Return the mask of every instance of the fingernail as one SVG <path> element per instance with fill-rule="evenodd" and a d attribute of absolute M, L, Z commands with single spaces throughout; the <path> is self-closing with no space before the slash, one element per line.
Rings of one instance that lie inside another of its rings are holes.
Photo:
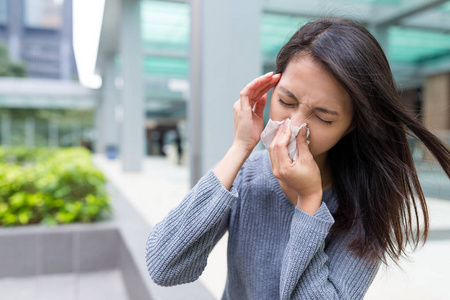
<path fill-rule="evenodd" d="M 270 74 L 273 74 L 273 71 L 267 73 L 263 76 L 266 76 Z"/>
<path fill-rule="evenodd" d="M 278 73 L 272 76 L 275 78 L 276 77 L 280 77 L 281 75 L 281 73 Z"/>

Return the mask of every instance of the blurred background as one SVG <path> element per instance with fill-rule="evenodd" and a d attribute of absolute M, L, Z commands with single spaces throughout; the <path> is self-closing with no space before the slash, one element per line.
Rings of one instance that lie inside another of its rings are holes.
<path fill-rule="evenodd" d="M 450 141 L 450 0 L 278 0 L 162 1 L 140 0 L 0 0 L 0 226 L 0 245 L 0 262 L 0 288 L 12 299 L 57 299 L 119 299 L 219 299 L 225 285 L 226 269 L 226 238 L 222 239 L 211 255 L 207 269 L 197 283 L 166 289 L 155 286 L 146 274 L 143 250 L 147 231 L 174 207 L 201 176 L 223 157 L 233 139 L 233 105 L 243 87 L 256 77 L 274 69 L 276 56 L 282 46 L 300 26 L 318 17 L 339 16 L 359 21 L 369 29 L 381 44 L 390 62 L 399 95 L 408 107 L 426 127 L 449 145 Z M 450 249 L 450 185 L 447 177 L 422 145 L 411 138 L 410 145 L 427 199 L 431 216 L 431 240 L 411 257 L 413 261 L 381 270 L 367 295 L 368 299 L 450 299 L 450 290 L 444 278 L 450 278 L 450 263 L 445 261 Z M 110 259 L 94 268 L 92 263 L 105 251 L 104 244 L 119 249 L 108 254 Z M 23 260 L 30 252 L 17 253 L 17 249 L 28 239 L 35 259 Z M 67 223 L 82 224 L 88 227 L 66 227 L 64 234 L 54 231 Z M 52 268 L 47 266 L 46 252 L 53 260 Z M 265 121 L 270 116 L 266 108 Z"/>

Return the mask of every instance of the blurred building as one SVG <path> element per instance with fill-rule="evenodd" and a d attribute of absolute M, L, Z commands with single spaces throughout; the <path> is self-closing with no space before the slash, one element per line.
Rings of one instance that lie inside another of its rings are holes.
<path fill-rule="evenodd" d="M 119 156 L 125 170 L 139 171 L 144 155 L 165 155 L 171 150 L 190 154 L 191 184 L 223 156 L 233 140 L 233 103 L 238 99 L 240 90 L 250 81 L 259 75 L 274 69 L 276 56 L 281 47 L 300 26 L 317 17 L 328 16 L 344 17 L 356 20 L 363 24 L 373 33 L 387 54 L 400 95 L 410 109 L 416 113 L 430 130 L 445 140 L 450 140 L 450 0 L 312 0 L 308 1 L 286 0 L 212 0 L 208 1 L 192 0 L 105 0 L 99 45 L 97 50 L 96 71 L 102 78 L 102 88 L 99 92 L 80 87 L 76 82 L 62 84 L 53 80 L 71 80 L 77 78 L 72 42 L 72 0 L 0 0 L 0 40 L 7 44 L 12 60 L 25 62 L 30 79 L 15 83 L 10 79 L 0 79 L 0 130 L 2 144 L 49 145 L 63 146 L 78 145 L 85 138 L 95 142 L 96 151 Z M 3 108 L 38 111 L 45 107 L 46 112 L 13 115 Z M 96 47 L 87 42 L 83 47 Z"/>
<path fill-rule="evenodd" d="M 255 77 L 274 69 L 276 56 L 281 47 L 300 26 L 317 17 L 346 17 L 362 23 L 373 33 L 387 54 L 400 95 L 411 110 L 418 114 L 429 129 L 447 141 L 450 136 L 450 0 L 312 0 L 308 1 L 286 0 L 249 0 L 191 1 L 177 0 L 165 1 L 143 0 L 108 0 L 105 4 L 96 68 L 97 72 L 103 78 L 102 94 L 97 112 L 98 151 L 103 152 L 111 145 L 120 150 L 124 170 L 139 170 L 143 154 L 158 154 L 168 132 L 181 129 L 181 135 L 188 146 L 192 184 L 225 154 L 233 139 L 233 103 L 238 99 L 240 90 Z"/>
<path fill-rule="evenodd" d="M 65 147 L 85 145 L 90 145 L 95 138 L 93 130 L 94 118 L 94 111 L 98 104 L 98 97 L 97 92 L 79 85 L 73 47 L 73 31 L 72 0 L 0 0 L 0 43 L 8 49 L 9 61 L 23 64 L 26 71 L 26 78 L 0 77 L 0 140 L 2 146 L 53 147 Z"/>
<path fill-rule="evenodd" d="M 4 43 L 8 48 L 10 57 L 13 61 L 25 63 L 27 77 L 38 78 L 73 80 L 78 78 L 76 65 L 74 56 L 72 38 L 72 0 L 0 0 L 0 43 Z"/>

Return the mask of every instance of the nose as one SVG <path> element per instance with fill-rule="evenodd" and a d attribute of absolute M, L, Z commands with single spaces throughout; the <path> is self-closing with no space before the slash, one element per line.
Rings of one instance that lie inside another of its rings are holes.
<path fill-rule="evenodd" d="M 289 117 L 291 121 L 292 125 L 296 126 L 300 126 L 307 121 L 307 117 L 302 111 L 298 110 L 299 111 L 292 112 Z"/>

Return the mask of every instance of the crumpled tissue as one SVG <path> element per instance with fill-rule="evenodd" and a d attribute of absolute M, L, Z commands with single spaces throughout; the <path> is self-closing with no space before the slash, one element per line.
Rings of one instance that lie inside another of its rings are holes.
<path fill-rule="evenodd" d="M 286 122 L 290 123 L 291 130 L 291 134 L 287 148 L 290 159 L 294 162 L 298 156 L 298 152 L 296 142 L 296 137 L 300 130 L 308 124 L 304 123 L 300 126 L 296 126 L 292 125 L 291 121 L 288 117 L 287 119 L 280 121 L 274 121 L 270 119 L 269 120 L 265 128 L 261 134 L 261 139 L 265 147 L 268 149 L 280 126 Z M 307 139 L 309 136 L 309 130 L 307 127 Z M 308 142 L 309 145 L 309 141 Z"/>

